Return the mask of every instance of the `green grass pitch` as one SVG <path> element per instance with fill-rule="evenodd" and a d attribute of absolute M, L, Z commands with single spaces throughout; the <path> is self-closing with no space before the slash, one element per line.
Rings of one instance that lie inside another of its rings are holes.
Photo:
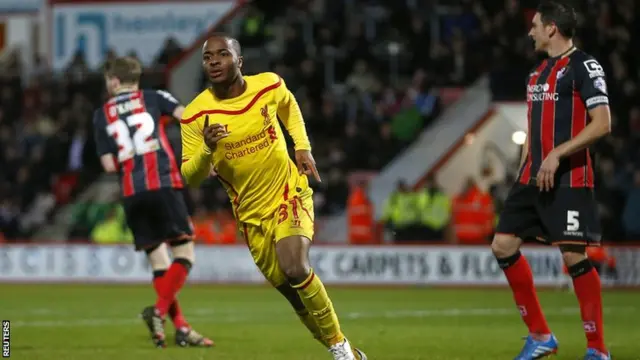
<path fill-rule="evenodd" d="M 82 285 L 14 285 L 0 284 L 0 319 L 11 319 L 11 358 L 22 360 L 102 360 L 127 359 L 197 360 L 204 359 L 244 360 L 329 360 L 331 356 L 311 338 L 280 294 L 265 286 L 187 286 L 180 295 L 181 305 L 188 319 L 197 330 L 210 336 L 216 341 L 217 347 L 209 349 L 177 349 L 172 342 L 172 325 L 167 321 L 170 345 L 167 349 L 153 349 L 144 325 L 137 315 L 143 307 L 153 302 L 153 291 L 150 286 Z M 371 360 L 400 360 L 513 359 L 523 344 L 521 338 L 526 332 L 508 290 L 456 290 L 425 288 L 363 288 L 329 287 L 345 333 L 355 345 L 365 350 Z M 615 360 L 640 360 L 640 293 L 607 291 L 604 296 L 606 338 Z M 576 300 L 572 293 L 560 291 L 540 291 L 540 297 L 550 325 L 560 340 L 560 351 L 556 359 L 581 359 L 586 346 Z"/>

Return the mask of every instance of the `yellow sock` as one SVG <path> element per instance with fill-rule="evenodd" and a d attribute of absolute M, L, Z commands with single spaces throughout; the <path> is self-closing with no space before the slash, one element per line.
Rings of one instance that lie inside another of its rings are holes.
<path fill-rule="evenodd" d="M 316 340 L 317 340 L 324 346 L 328 348 L 329 346 L 324 339 L 320 328 L 316 322 L 315 318 L 311 314 L 307 309 L 305 309 L 300 311 L 296 311 L 296 313 L 299 317 L 302 322 L 312 334 Z"/>
<path fill-rule="evenodd" d="M 323 336 L 324 342 L 330 346 L 342 342 L 345 338 L 341 331 L 339 321 L 330 299 L 322 282 L 312 271 L 308 278 L 300 284 L 291 287 L 297 290 L 304 305 L 308 309 L 319 328 Z"/>

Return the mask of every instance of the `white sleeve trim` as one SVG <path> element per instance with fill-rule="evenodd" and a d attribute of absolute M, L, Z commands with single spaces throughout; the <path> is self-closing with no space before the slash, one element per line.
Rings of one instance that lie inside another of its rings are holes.
<path fill-rule="evenodd" d="M 609 104 L 609 100 L 607 96 L 595 96 L 586 100 L 586 105 L 587 107 L 591 107 L 595 105 L 607 105 Z"/>

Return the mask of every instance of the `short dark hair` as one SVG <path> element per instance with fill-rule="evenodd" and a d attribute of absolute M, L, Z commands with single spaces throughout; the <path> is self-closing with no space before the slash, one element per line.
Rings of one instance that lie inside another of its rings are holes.
<path fill-rule="evenodd" d="M 544 25 L 555 24 L 561 35 L 567 38 L 571 38 L 575 36 L 576 30 L 578 23 L 576 12 L 573 7 L 565 3 L 558 1 L 549 0 L 547 1 L 542 1 L 537 8 L 537 12 L 540 13 L 541 20 Z"/>
<path fill-rule="evenodd" d="M 139 61 L 132 57 L 119 57 L 111 61 L 110 61 L 105 64 L 104 72 L 107 77 L 114 77 L 120 80 L 121 83 L 131 84 L 139 82 L 142 72 L 142 67 Z"/>
<path fill-rule="evenodd" d="M 214 32 L 216 33 L 211 34 L 210 38 L 218 37 L 230 42 L 231 44 L 232 49 L 236 52 L 236 55 L 241 56 L 242 54 L 242 49 L 240 44 L 238 40 L 235 38 L 224 33 L 218 32 Z"/>

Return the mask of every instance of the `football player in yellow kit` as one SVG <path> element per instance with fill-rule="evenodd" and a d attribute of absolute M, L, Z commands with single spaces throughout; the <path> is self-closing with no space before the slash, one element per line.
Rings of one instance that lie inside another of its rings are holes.
<path fill-rule="evenodd" d="M 366 354 L 352 347 L 343 334 L 333 305 L 322 282 L 310 266 L 308 255 L 314 232 L 314 213 L 311 189 L 307 176 L 311 175 L 320 181 L 300 110 L 295 98 L 278 75 L 273 73 L 263 73 L 251 76 L 243 76 L 241 70 L 243 62 L 240 45 L 235 39 L 222 35 L 209 37 L 203 48 L 203 66 L 212 86 L 198 95 L 186 108 L 181 121 L 183 155 L 181 171 L 189 185 L 197 186 L 214 170 L 230 197 L 234 210 L 234 214 L 256 264 L 269 282 L 287 298 L 304 324 L 322 344 L 326 346 L 335 360 L 367 360 Z M 283 131 L 278 120 L 283 124 L 295 143 L 295 163 L 289 156 Z"/>

